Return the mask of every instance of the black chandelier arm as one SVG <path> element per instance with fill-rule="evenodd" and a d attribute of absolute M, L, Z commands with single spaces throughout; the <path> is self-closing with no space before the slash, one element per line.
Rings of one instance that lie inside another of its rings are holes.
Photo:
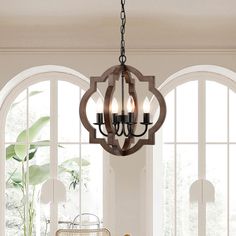
<path fill-rule="evenodd" d="M 127 124 L 127 131 L 126 133 L 125 124 L 123 124 L 124 135 L 125 137 L 129 137 L 130 136 L 130 132 Z"/>
<path fill-rule="evenodd" d="M 119 137 L 123 135 L 124 133 L 124 127 L 122 123 L 120 134 L 119 132 L 120 128 L 120 124 L 119 123 L 119 128 L 116 133 L 117 136 Z"/>
<path fill-rule="evenodd" d="M 117 124 L 112 124 L 114 125 L 115 133 L 116 135 L 120 137 L 120 136 L 125 135 L 123 136 L 128 137 L 130 134 L 128 127 L 126 132 L 126 124 L 124 123 L 123 122 L 120 130 L 120 123 L 115 123 Z"/>
<path fill-rule="evenodd" d="M 145 125 L 145 127 L 144 131 L 140 134 L 136 134 L 132 132 L 132 129 L 130 124 L 128 124 L 129 134 L 134 137 L 141 137 L 147 132 L 149 124 L 148 123 L 143 125 Z"/>
<path fill-rule="evenodd" d="M 114 125 L 115 133 L 116 135 L 120 137 L 120 136 L 124 135 L 126 137 L 132 136 L 136 137 L 140 137 L 145 134 L 147 130 L 148 124 L 146 126 L 145 130 L 142 134 L 138 135 L 134 134 L 132 131 L 131 126 L 134 124 L 128 124 L 122 123 L 121 130 L 120 127 L 120 123 L 116 123 L 118 124 L 112 124 Z M 97 125 L 98 125 L 99 130 L 102 135 L 106 137 L 108 137 L 108 133 L 107 135 L 102 129 L 102 125 L 103 125 L 105 124 L 101 124 L 93 123 Z M 127 126 L 127 131 L 126 128 L 126 124 Z"/>
<path fill-rule="evenodd" d="M 108 135 L 103 132 L 102 128 L 102 124 L 98 124 L 99 130 L 102 135 L 106 137 L 108 137 Z"/>
<path fill-rule="evenodd" d="M 116 135 L 119 130 L 120 128 L 120 123 L 113 123 L 113 124 L 115 131 Z"/>
<path fill-rule="evenodd" d="M 127 137 L 129 136 L 129 131 L 127 135 L 127 132 L 125 130 L 125 126 L 126 125 L 122 124 L 122 128 L 119 134 L 120 127 L 120 123 L 116 123 L 118 124 L 114 124 L 115 134 L 120 137 L 121 136 L 124 134 L 126 138 Z M 105 125 L 103 124 L 99 124 L 95 123 L 93 124 L 98 125 L 99 130 L 102 135 L 106 137 L 108 137 L 108 136 L 102 129 L 102 125 Z"/>
<path fill-rule="evenodd" d="M 145 127 L 144 131 L 140 134 L 136 134 L 132 131 L 132 127 L 133 123 L 126 123 L 128 124 L 122 123 L 121 130 L 120 127 L 120 123 L 115 123 L 117 124 L 113 124 L 115 130 L 115 134 L 119 137 L 123 135 L 126 137 L 132 136 L 135 137 L 141 137 L 147 132 L 148 128 L 149 125 L 153 123 L 140 123 L 145 126 Z M 99 126 L 98 127 L 100 132 L 103 136 L 108 137 L 108 133 L 107 135 L 102 129 L 102 125 L 104 124 L 100 124 L 94 123 Z M 126 127 L 127 125 L 127 129 L 126 131 Z"/>

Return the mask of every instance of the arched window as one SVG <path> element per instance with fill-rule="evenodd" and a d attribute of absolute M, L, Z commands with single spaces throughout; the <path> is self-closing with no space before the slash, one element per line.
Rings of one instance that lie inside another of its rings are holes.
<path fill-rule="evenodd" d="M 167 118 L 159 138 L 162 144 L 154 148 L 154 155 L 156 178 L 154 181 L 154 187 L 156 191 L 155 235 L 162 236 L 187 236 L 191 235 L 196 236 L 231 236 L 236 235 L 236 190 L 235 186 L 236 172 L 236 74 L 224 68 L 213 66 L 195 66 L 181 71 L 170 77 L 161 89 L 165 96 L 167 104 Z M 203 184 L 195 193 L 190 193 L 190 189 L 193 185 L 195 181 L 204 181 L 208 181 L 213 185 L 213 189 L 205 188 Z M 209 190 L 214 195 L 215 201 L 208 201 Z M 197 201 L 190 201 L 190 199 L 197 199 Z"/>
<path fill-rule="evenodd" d="M 88 80 L 77 72 L 64 67 L 50 66 L 31 68 L 17 76 L 13 81 L 22 80 L 13 87 L 5 97 L 1 97 L 3 101 L 1 108 L 1 141 L 0 145 L 1 155 L 0 163 L 1 175 L 1 194 L 0 198 L 2 207 L 0 235 L 20 235 L 29 236 L 54 235 L 57 228 L 86 227 L 85 222 L 94 222 L 93 227 L 97 227 L 103 218 L 103 208 L 102 203 L 103 193 L 102 180 L 103 172 L 102 149 L 97 145 L 88 144 L 88 134 L 81 124 L 78 110 L 81 97 L 88 86 Z M 52 184 L 48 190 L 51 194 L 46 193 L 46 204 L 41 202 L 44 197 L 41 191 L 43 184 L 52 179 Z M 66 190 L 67 200 L 60 199 L 64 193 L 55 187 L 56 180 L 60 180 Z M 95 109 L 95 103 L 91 102 L 90 106 L 91 110 Z"/>

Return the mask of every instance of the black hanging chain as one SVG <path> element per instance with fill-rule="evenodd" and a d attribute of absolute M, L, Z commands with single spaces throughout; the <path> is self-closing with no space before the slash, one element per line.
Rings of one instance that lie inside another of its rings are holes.
<path fill-rule="evenodd" d="M 121 112 L 123 116 L 124 114 L 124 79 L 125 75 L 124 73 L 125 63 L 127 59 L 125 53 L 125 36 L 124 38 L 125 32 L 126 19 L 125 4 L 125 0 L 121 0 L 121 13 L 120 11 L 121 26 L 120 28 L 121 38 L 120 53 L 119 60 L 122 67 L 121 79 L 121 90 L 122 104 L 122 108 Z"/>
<path fill-rule="evenodd" d="M 125 0 L 121 0 L 121 10 L 120 14 L 121 24 L 120 30 L 121 36 L 120 55 L 119 60 L 122 66 L 123 65 L 124 65 L 126 61 L 127 57 L 126 59 L 125 50 L 125 37 L 124 39 L 125 31 L 126 19 L 125 4 Z"/>

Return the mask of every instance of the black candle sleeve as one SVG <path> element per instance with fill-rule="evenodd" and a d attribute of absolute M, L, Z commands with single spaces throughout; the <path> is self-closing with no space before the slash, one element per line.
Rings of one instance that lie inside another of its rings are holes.
<path fill-rule="evenodd" d="M 97 113 L 96 116 L 97 119 L 96 120 L 97 124 L 103 124 L 103 113 Z"/>
<path fill-rule="evenodd" d="M 143 116 L 143 123 L 145 124 L 149 124 L 150 122 L 150 113 L 144 113 Z"/>
<path fill-rule="evenodd" d="M 112 116 L 112 120 L 113 124 L 117 124 L 118 122 L 118 118 L 117 120 L 118 116 L 117 113 L 113 113 Z"/>
<path fill-rule="evenodd" d="M 128 123 L 133 124 L 134 122 L 134 113 L 133 112 L 129 112 L 128 115 Z"/>

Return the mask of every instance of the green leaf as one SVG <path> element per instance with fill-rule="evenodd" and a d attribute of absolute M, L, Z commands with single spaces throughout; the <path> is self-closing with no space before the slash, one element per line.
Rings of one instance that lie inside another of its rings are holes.
<path fill-rule="evenodd" d="M 13 175 L 17 172 L 17 168 L 11 173 L 8 172 L 9 177 L 8 177 L 6 181 L 6 185 L 8 185 Z"/>
<path fill-rule="evenodd" d="M 29 160 L 31 160 L 34 156 L 35 155 L 38 148 L 42 147 L 46 147 L 50 146 L 50 141 L 48 140 L 40 140 L 42 141 L 38 141 L 37 144 L 32 144 L 30 145 L 29 154 Z M 6 160 L 10 160 L 9 159 L 13 158 L 18 161 L 20 162 L 23 160 L 21 159 L 16 156 L 15 149 L 15 145 L 9 145 L 6 149 Z M 58 147 L 63 148 L 63 146 L 62 145 L 58 145 Z M 26 160 L 26 156 L 24 159 Z"/>
<path fill-rule="evenodd" d="M 69 159 L 61 163 L 62 167 L 64 165 L 65 167 L 68 163 L 69 165 L 74 162 L 75 163 L 79 166 L 80 166 L 80 158 L 73 158 Z M 85 159 L 82 158 L 81 163 L 82 166 L 86 166 L 90 165 L 90 162 Z"/>
<path fill-rule="evenodd" d="M 50 166 L 49 164 L 45 164 L 43 165 L 31 165 L 29 168 L 29 184 L 32 185 L 36 185 L 40 184 L 46 180 L 50 177 Z"/>
<path fill-rule="evenodd" d="M 43 92 L 44 91 L 33 91 L 29 93 L 29 97 L 30 97 L 34 96 Z M 21 100 L 12 104 L 11 107 L 12 108 L 13 108 L 17 105 L 24 101 L 26 98 L 27 97 L 24 98 Z"/>
<path fill-rule="evenodd" d="M 18 184 L 22 183 L 22 177 L 20 173 L 15 173 L 11 178 L 11 179 L 14 183 Z"/>
<path fill-rule="evenodd" d="M 8 160 L 12 158 L 17 161 L 20 162 L 23 160 L 21 159 L 16 156 L 15 149 L 15 145 L 11 145 L 7 147 L 6 150 L 6 160 Z M 39 145 L 30 145 L 29 154 L 29 160 L 31 160 L 35 155 L 37 151 L 37 146 Z M 25 157 L 24 159 L 26 162 L 27 157 Z"/>
<path fill-rule="evenodd" d="M 37 120 L 29 129 L 28 133 L 29 133 L 28 141 L 31 142 L 37 137 L 40 132 L 50 120 L 50 117 L 46 116 L 47 117 L 42 117 Z M 27 147 L 24 145 L 22 145 L 18 144 L 20 145 L 15 145 L 14 149 L 17 156 L 22 160 L 24 160 L 24 159 L 27 154 Z M 17 142 L 19 142 L 23 143 L 27 141 L 27 130 L 24 130 L 19 134 L 17 138 Z"/>
<path fill-rule="evenodd" d="M 12 182 L 12 186 L 15 188 L 19 188 L 23 189 L 25 187 L 20 183 L 18 183 Z"/>
<path fill-rule="evenodd" d="M 31 142 L 37 137 L 39 133 L 45 125 L 49 122 L 50 118 L 49 116 L 44 116 L 46 117 L 42 117 L 37 120 L 29 129 L 29 142 Z M 17 138 L 17 142 L 26 142 L 27 136 L 26 138 L 27 134 L 26 130 L 25 130 L 21 132 Z"/>
<path fill-rule="evenodd" d="M 38 149 L 37 148 L 33 151 L 31 151 L 31 150 L 30 148 L 29 156 L 29 160 L 33 159 Z M 27 158 L 28 157 L 25 157 L 25 162 Z"/>
<path fill-rule="evenodd" d="M 74 179 L 74 181 L 78 181 L 79 183 L 79 175 L 80 159 L 78 158 L 72 158 L 63 162 L 59 167 L 60 169 L 59 174 L 65 172 L 71 175 L 72 179 Z M 87 160 L 83 159 L 81 161 L 82 166 L 88 166 L 90 164 Z M 72 186 L 74 187 L 73 183 L 70 187 Z"/>
<path fill-rule="evenodd" d="M 34 186 L 42 183 L 46 180 L 50 178 L 50 167 L 49 162 L 48 164 L 40 165 L 33 165 L 29 166 L 29 172 L 28 170 L 29 178 L 29 184 Z M 21 173 L 17 172 L 15 172 L 10 176 L 10 180 L 11 180 L 13 186 L 17 187 L 18 184 L 20 186 L 22 183 L 22 177 Z M 58 171 L 59 173 L 63 171 L 65 171 L 61 168 L 59 168 Z"/>
<path fill-rule="evenodd" d="M 7 173 L 9 174 L 9 178 L 8 179 L 6 182 L 6 187 L 9 188 L 15 187 L 16 188 L 20 187 L 21 188 L 23 186 L 22 181 L 22 174 L 15 169 L 16 170 L 11 173 Z"/>
<path fill-rule="evenodd" d="M 90 162 L 85 159 L 83 159 L 81 160 L 82 166 L 86 166 L 90 165 Z"/>
<path fill-rule="evenodd" d="M 50 146 L 50 140 L 40 140 L 39 142 L 38 140 L 36 144 L 31 144 L 30 147 L 31 149 L 35 149 L 41 147 L 46 147 Z"/>
<path fill-rule="evenodd" d="M 13 156 L 12 158 L 17 161 L 20 162 L 21 162 L 23 161 L 16 156 Z"/>
<path fill-rule="evenodd" d="M 37 143 L 35 144 L 31 144 L 30 148 L 33 149 L 39 148 L 42 147 L 46 147 L 50 146 L 50 140 L 40 140 L 42 141 L 37 141 Z M 61 145 L 58 145 L 58 147 L 63 148 L 65 148 Z"/>
<path fill-rule="evenodd" d="M 29 93 L 29 97 L 30 97 L 34 96 L 43 92 L 44 91 L 32 91 Z"/>
<path fill-rule="evenodd" d="M 16 155 L 14 147 L 16 145 L 9 145 L 6 149 L 6 160 L 8 160 L 15 156 Z"/>

